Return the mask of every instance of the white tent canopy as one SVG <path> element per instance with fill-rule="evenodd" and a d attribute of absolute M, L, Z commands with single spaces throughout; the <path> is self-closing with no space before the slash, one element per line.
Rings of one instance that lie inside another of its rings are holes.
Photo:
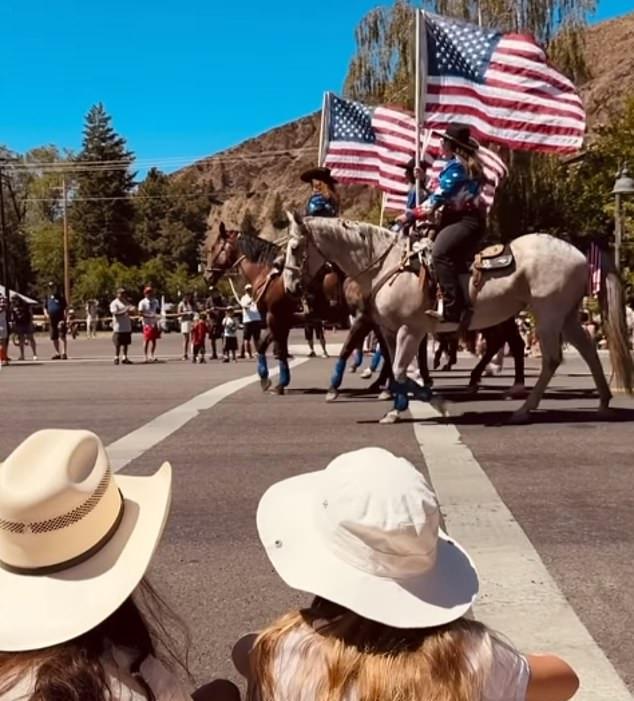
<path fill-rule="evenodd" d="M 33 305 L 41 303 L 36 300 L 17 292 L 10 290 L 10 295 L 16 294 L 23 300 L 29 304 Z M 6 291 L 4 286 L 0 284 L 0 296 L 6 296 Z"/>

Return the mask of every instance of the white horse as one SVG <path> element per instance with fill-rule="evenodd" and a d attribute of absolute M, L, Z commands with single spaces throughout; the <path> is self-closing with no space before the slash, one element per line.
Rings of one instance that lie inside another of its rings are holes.
<path fill-rule="evenodd" d="M 455 330 L 457 325 L 441 324 L 424 312 L 435 304 L 430 291 L 421 287 L 418 276 L 407 269 L 398 272 L 405 244 L 404 238 L 386 229 L 369 224 L 340 219 L 311 217 L 289 214 L 291 226 L 286 258 L 285 283 L 292 292 L 303 275 L 312 276 L 325 260 L 334 262 L 349 276 L 359 282 L 372 316 L 383 329 L 391 352 L 395 382 L 395 407 L 380 421 L 392 424 L 408 406 L 407 391 L 413 387 L 406 373 L 424 334 Z M 485 281 L 477 296 L 470 328 L 483 329 L 500 323 L 528 307 L 535 315 L 542 352 L 542 365 L 539 378 L 524 404 L 514 413 L 511 420 L 515 423 L 528 422 L 531 411 L 537 408 L 547 386 L 561 361 L 562 337 L 577 349 L 591 370 L 600 398 L 599 412 L 607 413 L 611 395 L 596 349 L 580 323 L 578 309 L 587 287 L 587 264 L 585 256 L 569 243 L 546 234 L 526 234 L 510 243 L 515 265 L 508 269 L 485 273 Z M 621 385 L 631 392 L 631 358 L 626 344 L 618 343 L 615 351 L 621 355 L 615 368 Z"/>

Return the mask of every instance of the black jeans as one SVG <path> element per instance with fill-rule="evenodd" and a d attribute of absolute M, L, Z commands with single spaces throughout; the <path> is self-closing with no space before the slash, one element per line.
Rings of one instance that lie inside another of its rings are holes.
<path fill-rule="evenodd" d="M 458 277 L 460 273 L 466 271 L 467 265 L 474 257 L 478 249 L 484 234 L 485 224 L 483 215 L 471 214 L 455 215 L 446 219 L 446 225 L 441 228 L 435 240 L 432 255 L 434 267 L 443 295 L 443 316 L 446 321 L 453 322 L 459 322 L 463 310 L 468 302 L 463 297 Z"/>

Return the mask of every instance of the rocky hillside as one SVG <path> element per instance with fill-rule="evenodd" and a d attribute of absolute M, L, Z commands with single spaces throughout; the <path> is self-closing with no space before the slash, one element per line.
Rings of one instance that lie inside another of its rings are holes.
<path fill-rule="evenodd" d="M 592 77 L 581 89 L 587 111 L 590 130 L 608 120 L 611 111 L 620 108 L 628 96 L 634 95 L 634 12 L 625 16 L 598 24 L 588 29 L 586 35 L 586 58 Z"/>
<path fill-rule="evenodd" d="M 251 212 L 260 233 L 271 240 L 279 237 L 284 233 L 275 229 L 272 222 L 276 195 L 280 193 L 284 209 L 303 208 L 308 192 L 307 186 L 299 181 L 299 174 L 316 163 L 319 138 L 320 116 L 316 113 L 271 130 L 232 148 L 195 163 L 187 169 L 198 174 L 201 179 L 212 183 L 220 203 L 212 207 L 209 217 L 210 235 L 214 235 L 221 219 L 230 227 L 239 227 L 247 211 Z M 588 29 L 586 40 L 587 61 L 593 76 L 581 89 L 586 105 L 590 130 L 607 120 L 611 111 L 621 106 L 626 96 L 634 94 L 634 13 L 596 25 Z M 375 191 L 364 187 L 341 187 L 343 213 L 353 218 L 378 206 L 379 198 Z"/>

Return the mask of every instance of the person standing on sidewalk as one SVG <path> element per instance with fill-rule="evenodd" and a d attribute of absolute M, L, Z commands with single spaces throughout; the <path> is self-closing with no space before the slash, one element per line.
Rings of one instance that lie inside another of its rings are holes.
<path fill-rule="evenodd" d="M 52 360 L 67 360 L 67 345 L 65 329 L 66 325 L 67 306 L 67 302 L 57 285 L 52 281 L 48 283 L 48 295 L 43 304 L 45 317 L 49 325 L 49 335 L 55 350 Z M 62 344 L 60 354 L 60 339 Z"/>
<path fill-rule="evenodd" d="M 87 338 L 96 338 L 96 334 L 98 321 L 98 301 L 95 299 L 88 299 L 85 304 L 86 326 L 86 334 Z"/>
<path fill-rule="evenodd" d="M 123 353 L 122 364 L 132 364 L 128 357 L 128 348 L 131 343 L 131 338 L 132 326 L 129 314 L 137 310 L 130 304 L 124 288 L 117 289 L 117 297 L 110 303 L 110 311 L 112 315 L 113 341 L 115 348 L 115 352 L 114 365 L 120 364 L 120 354 Z"/>
<path fill-rule="evenodd" d="M 17 293 L 13 293 L 11 297 L 11 326 L 18 339 L 19 350 L 20 354 L 19 358 L 20 362 L 25 360 L 25 345 L 28 343 L 31 347 L 33 356 L 33 360 L 37 360 L 37 349 L 34 334 L 32 309 L 28 303 Z"/>
<path fill-rule="evenodd" d="M 253 356 L 251 344 L 252 339 L 256 351 L 260 339 L 261 323 L 261 316 L 256 303 L 252 295 L 252 286 L 249 282 L 244 289 L 244 293 L 239 302 L 242 309 L 243 333 L 243 338 L 240 355 L 240 358 L 244 358 L 247 353 L 250 360 Z"/>
<path fill-rule="evenodd" d="M 160 303 L 153 295 L 153 288 L 147 285 L 144 289 L 144 298 L 138 303 L 138 310 L 142 316 L 143 326 L 144 348 L 144 363 L 157 362 L 156 354 L 156 347 L 157 341 L 160 337 L 159 319 L 160 317 Z"/>
<path fill-rule="evenodd" d="M 183 352 L 182 359 L 187 361 L 191 334 L 193 323 L 195 310 L 191 294 L 185 294 L 179 303 L 177 308 L 177 312 L 179 316 L 180 329 L 183 339 Z"/>
<path fill-rule="evenodd" d="M 8 366 L 9 362 L 8 355 L 9 333 L 9 322 L 7 304 L 7 299 L 4 295 L 0 294 L 0 367 Z"/>
<path fill-rule="evenodd" d="M 224 347 L 223 348 L 223 362 L 228 363 L 230 360 L 230 356 L 235 363 L 236 359 L 238 322 L 234 317 L 233 311 L 230 307 L 226 309 L 225 316 L 222 322 L 223 330 Z"/>

